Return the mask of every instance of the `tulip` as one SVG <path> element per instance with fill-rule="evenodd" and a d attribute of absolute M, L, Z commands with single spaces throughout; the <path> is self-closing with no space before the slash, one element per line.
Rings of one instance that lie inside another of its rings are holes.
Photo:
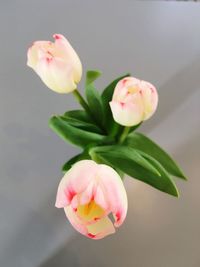
<path fill-rule="evenodd" d="M 27 65 L 30 67 L 39 75 L 42 80 L 46 85 L 48 87 L 54 91 L 60 93 L 67 93 L 71 92 L 76 89 L 82 75 L 82 66 L 79 57 L 64 36 L 60 34 L 55 34 L 53 35 L 55 42 L 53 43 L 49 41 L 38 41 L 34 42 L 32 46 L 28 49 L 27 58 L 28 56 Z"/>
<path fill-rule="evenodd" d="M 107 165 L 97 163 L 91 160 L 83 160 L 74 164 L 70 170 L 65 174 L 60 183 L 58 189 L 56 203 L 56 208 L 64 208 L 64 210 L 68 219 L 72 225 L 77 231 L 86 236 L 93 239 L 100 239 L 115 232 L 115 227 L 119 227 L 125 219 L 127 211 L 127 195 L 122 180 L 116 171 Z M 115 221 L 114 226 L 108 215 L 112 213 Z"/>
<path fill-rule="evenodd" d="M 158 102 L 158 95 L 156 89 L 153 85 L 148 82 L 137 79 L 133 77 L 126 77 L 118 82 L 115 88 L 112 100 L 109 104 L 110 105 L 114 120 L 118 123 L 124 126 L 133 126 L 138 124 L 141 122 L 150 118 L 156 110 Z"/>

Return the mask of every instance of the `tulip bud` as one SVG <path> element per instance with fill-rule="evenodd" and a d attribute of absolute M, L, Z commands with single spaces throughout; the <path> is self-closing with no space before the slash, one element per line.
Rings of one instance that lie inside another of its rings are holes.
<path fill-rule="evenodd" d="M 118 82 L 115 88 L 112 100 L 110 103 L 110 105 L 114 120 L 118 123 L 124 126 L 133 126 L 138 124 L 141 122 L 150 118 L 156 110 L 158 101 L 158 95 L 155 87 L 151 84 L 145 81 L 139 80 L 135 78 L 131 77 L 126 77 Z"/>
<path fill-rule="evenodd" d="M 67 217 L 74 228 L 82 234 L 93 239 L 100 239 L 115 232 L 114 226 L 119 227 L 125 219 L 127 211 L 127 195 L 122 180 L 116 171 L 107 165 L 97 163 L 91 160 L 82 160 L 73 165 L 71 169 L 65 174 L 60 183 L 58 189 L 56 203 L 56 208 L 64 208 Z M 111 212 L 113 214 L 115 221 L 114 225 L 108 216 Z"/>
<path fill-rule="evenodd" d="M 28 49 L 27 58 L 28 56 L 27 65 L 35 70 L 35 71 L 46 85 L 48 87 L 54 91 L 60 93 L 68 93 L 76 89 L 82 75 L 82 66 L 80 60 L 78 56 L 74 50 L 64 36 L 59 34 L 55 34 L 53 35 L 55 42 L 53 43 L 49 41 L 38 41 L 34 42 L 32 46 Z"/>

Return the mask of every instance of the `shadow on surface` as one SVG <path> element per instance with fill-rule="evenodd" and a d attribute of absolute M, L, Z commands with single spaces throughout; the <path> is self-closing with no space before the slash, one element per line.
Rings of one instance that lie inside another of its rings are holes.
<path fill-rule="evenodd" d="M 63 247 L 59 250 L 46 261 L 37 267 L 91 267 L 102 267 L 105 266 L 98 261 L 100 261 L 99 257 L 97 260 L 93 253 L 90 246 L 88 246 L 88 242 L 91 246 L 92 241 L 88 240 L 84 237 L 77 235 L 66 243 Z"/>
<path fill-rule="evenodd" d="M 53 255 L 37 267 L 108 267 L 112 266 L 119 267 L 123 266 L 127 267 L 150 266 L 148 267 L 173 266 L 189 266 L 198 267 L 197 260 L 192 254 L 187 254 L 190 248 L 194 254 L 198 253 L 198 246 L 199 240 L 197 231 L 200 221 L 200 217 L 192 207 L 198 202 L 199 196 L 199 191 L 198 186 L 199 182 L 198 171 L 198 160 L 199 150 L 196 144 L 198 143 L 200 136 L 198 132 L 183 146 L 178 149 L 176 155 L 185 166 L 185 170 L 190 176 L 187 184 L 180 181 L 181 189 L 181 199 L 179 200 L 163 194 L 141 183 L 139 187 L 134 191 L 129 191 L 129 201 L 135 205 L 130 205 L 128 215 L 125 223 L 116 234 L 99 241 L 90 240 L 78 234 L 70 240 Z M 184 243 L 184 248 L 179 244 Z"/>

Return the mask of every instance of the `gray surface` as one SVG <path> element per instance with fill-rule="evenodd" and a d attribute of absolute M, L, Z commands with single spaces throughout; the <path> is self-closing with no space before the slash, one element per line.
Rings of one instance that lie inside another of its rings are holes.
<path fill-rule="evenodd" d="M 199 192 L 200 122 L 199 116 L 200 112 L 200 40 L 199 36 L 200 22 L 200 5 L 196 3 L 164 2 L 105 1 L 52 1 L 48 0 L 38 1 L 0 1 L 0 30 L 1 36 L 0 49 L 1 53 L 0 68 L 0 119 L 1 123 L 0 134 L 0 204 L 1 211 L 0 228 L 0 266 L 5 267 L 89 266 L 102 267 L 118 266 L 135 267 L 200 267 L 200 217 L 199 206 L 200 196 Z M 77 107 L 71 95 L 64 96 L 56 94 L 47 89 L 33 72 L 26 67 L 26 50 L 33 40 L 48 39 L 56 32 L 64 34 L 70 41 L 80 56 L 85 69 L 102 69 L 103 75 L 97 84 L 101 88 L 114 78 L 128 71 L 155 84 L 159 88 L 160 102 L 159 109 L 154 117 L 144 125 L 143 130 L 167 149 L 183 167 L 189 178 L 189 183 L 178 182 L 182 197 L 178 200 L 157 191 L 139 182 L 126 179 L 129 202 L 128 218 L 117 234 L 100 241 L 91 241 L 75 233 L 66 221 L 63 212 L 54 208 L 57 185 L 61 177 L 60 167 L 64 161 L 77 152 L 76 148 L 67 145 L 48 129 L 47 121 L 51 114 L 60 113 L 68 109 Z"/>

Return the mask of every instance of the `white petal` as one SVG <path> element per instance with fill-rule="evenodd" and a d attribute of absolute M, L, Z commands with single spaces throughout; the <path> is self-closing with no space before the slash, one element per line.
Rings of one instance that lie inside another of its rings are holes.
<path fill-rule="evenodd" d="M 36 67 L 36 71 L 37 73 L 41 78 L 44 83 L 51 89 L 56 92 L 61 93 L 68 93 L 76 89 L 76 85 L 73 80 L 72 71 L 69 66 L 66 65 L 64 61 L 58 58 L 53 58 L 49 60 L 47 58 L 44 58 L 40 59 Z"/>
<path fill-rule="evenodd" d="M 121 103 L 113 101 L 112 101 L 109 103 L 110 105 L 114 120 L 118 123 L 124 126 L 132 126 L 136 125 L 142 121 L 143 119 L 143 104 L 125 103 Z"/>
<path fill-rule="evenodd" d="M 105 194 L 108 200 L 109 206 L 110 211 L 114 213 L 116 217 L 115 227 L 116 226 L 120 226 L 123 222 L 125 219 L 127 212 L 128 204 L 127 197 L 123 182 L 118 174 L 115 170 L 108 166 L 101 163 L 100 168 L 98 173 L 99 181 L 104 189 Z"/>
<path fill-rule="evenodd" d="M 115 229 L 112 222 L 111 221 L 108 217 L 105 217 L 101 219 L 100 220 L 93 224 L 88 225 L 87 228 L 88 232 L 88 236 L 94 239 L 100 239 L 108 235 L 115 233 Z"/>
<path fill-rule="evenodd" d="M 56 201 L 56 207 L 60 208 L 64 207 L 70 203 L 75 195 L 84 192 L 87 188 L 90 183 L 95 179 L 95 173 L 97 172 L 97 168 L 98 166 L 94 161 L 90 160 L 82 160 L 73 165 L 71 169 L 67 172 L 66 173 L 62 179 L 58 187 L 58 189 Z"/>
<path fill-rule="evenodd" d="M 55 45 L 57 49 L 62 51 L 64 52 L 66 61 L 71 65 L 73 76 L 73 78 L 76 84 L 79 83 L 80 80 L 82 75 L 82 65 L 80 60 L 77 54 L 66 38 L 63 35 L 59 34 L 54 34 L 55 41 Z"/>

